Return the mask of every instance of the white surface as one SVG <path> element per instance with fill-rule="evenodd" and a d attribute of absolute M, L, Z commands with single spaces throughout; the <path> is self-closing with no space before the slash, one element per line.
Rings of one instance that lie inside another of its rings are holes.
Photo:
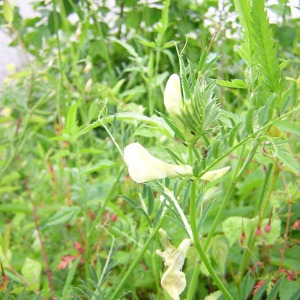
<path fill-rule="evenodd" d="M 4 28 L 0 28 L 0 84 L 2 83 L 5 77 L 9 75 L 9 73 L 7 70 L 7 65 L 11 64 L 15 65 L 17 69 L 21 69 L 26 62 L 25 56 L 20 47 L 9 47 L 11 40 L 8 30 Z M 19 7 L 20 13 L 23 18 L 28 18 L 32 17 L 36 14 L 32 8 L 32 0 L 16 0 L 15 5 Z"/>

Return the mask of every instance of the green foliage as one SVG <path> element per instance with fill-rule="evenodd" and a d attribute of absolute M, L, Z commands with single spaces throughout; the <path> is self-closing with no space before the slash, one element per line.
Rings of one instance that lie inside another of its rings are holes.
<path fill-rule="evenodd" d="M 37 13 L 36 17 L 24 19 L 12 1 L 5 0 L 1 4 L 0 24 L 12 39 L 11 47 L 19 46 L 26 61 L 26 67 L 11 72 L 0 87 L 0 223 L 1 299 L 171 299 L 160 283 L 167 270 L 185 259 L 179 247 L 186 238 L 193 241 L 186 254 L 187 262 L 178 270 L 179 280 L 186 277 L 186 286 L 179 297 L 190 300 L 211 297 L 222 299 L 299 299 L 299 195 L 300 154 L 299 97 L 299 59 L 297 18 L 291 18 L 290 2 L 265 7 L 265 0 L 248 1 L 236 0 L 220 4 L 216 1 L 160 1 L 153 3 L 138 1 L 117 1 L 113 8 L 110 1 L 35 1 L 33 8 Z M 173 171 L 172 176 L 136 185 L 128 174 L 124 159 L 124 147 L 137 141 L 154 156 L 147 159 L 164 172 Z M 166 82 L 171 73 L 180 74 L 183 105 L 178 119 L 172 119 L 164 107 L 163 96 Z M 161 227 L 166 231 L 176 252 L 164 262 L 155 252 L 159 249 L 158 232 Z M 268 9 L 283 17 L 283 22 L 269 24 Z M 184 167 L 189 176 L 178 172 Z"/>
<path fill-rule="evenodd" d="M 254 52 L 260 72 L 262 75 L 264 83 L 271 92 L 279 93 L 280 75 L 280 70 L 278 61 L 277 56 L 277 50 L 272 35 L 271 29 L 269 28 L 269 24 L 266 11 L 264 8 L 264 1 L 260 0 L 254 0 L 252 4 L 252 16 L 253 28 L 254 48 Z"/>

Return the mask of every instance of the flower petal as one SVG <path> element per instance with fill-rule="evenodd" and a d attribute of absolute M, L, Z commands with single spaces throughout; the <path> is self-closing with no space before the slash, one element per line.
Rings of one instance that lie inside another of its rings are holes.
<path fill-rule="evenodd" d="M 168 79 L 164 93 L 164 104 L 168 112 L 172 115 L 180 115 L 181 113 L 182 100 L 181 99 L 181 94 L 180 77 L 176 74 L 172 74 Z"/>
<path fill-rule="evenodd" d="M 161 282 L 162 287 L 166 290 L 173 300 L 180 300 L 179 296 L 184 290 L 186 285 L 186 281 L 185 274 L 181 271 L 186 255 L 191 243 L 191 239 L 184 239 L 181 243 L 177 249 L 169 242 L 169 239 L 166 233 L 163 229 L 160 229 L 159 232 L 162 245 L 164 247 L 164 251 L 158 250 L 155 252 L 163 258 L 165 266 L 169 266 L 167 270 L 162 277 Z"/>
<path fill-rule="evenodd" d="M 185 165 L 179 165 L 169 164 L 162 161 L 153 156 L 142 146 L 138 143 L 133 143 L 128 145 L 124 149 L 124 159 L 128 167 L 128 171 L 131 178 L 138 183 L 141 183 L 157 179 L 162 179 L 167 177 L 172 178 L 183 176 L 192 176 L 193 174 L 191 166 Z"/>

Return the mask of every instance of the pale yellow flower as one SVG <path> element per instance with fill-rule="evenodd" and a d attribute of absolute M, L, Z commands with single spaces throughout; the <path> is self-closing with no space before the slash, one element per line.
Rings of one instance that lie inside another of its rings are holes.
<path fill-rule="evenodd" d="M 173 300 L 180 300 L 180 295 L 186 287 L 186 281 L 185 274 L 181 271 L 185 260 L 186 255 L 191 243 L 191 239 L 184 239 L 178 247 L 177 250 L 169 241 L 169 239 L 166 233 L 163 229 L 160 229 L 159 232 L 164 251 L 158 250 L 155 252 L 163 258 L 165 266 L 169 267 L 168 268 L 162 277 L 161 282 L 162 287 L 166 290 Z"/>
<path fill-rule="evenodd" d="M 181 113 L 182 105 L 181 90 L 180 81 L 180 77 L 176 74 L 172 74 L 168 79 L 164 93 L 164 104 L 167 110 L 170 114 L 171 116 L 180 115 Z"/>
<path fill-rule="evenodd" d="M 146 149 L 138 143 L 133 143 L 128 145 L 124 149 L 124 160 L 128 167 L 128 171 L 130 176 L 135 182 L 140 183 L 158 179 L 169 178 L 174 178 L 182 176 L 192 176 L 193 174 L 192 167 L 188 165 L 178 165 L 166 163 L 158 159 L 150 154 L 147 149 Z"/>

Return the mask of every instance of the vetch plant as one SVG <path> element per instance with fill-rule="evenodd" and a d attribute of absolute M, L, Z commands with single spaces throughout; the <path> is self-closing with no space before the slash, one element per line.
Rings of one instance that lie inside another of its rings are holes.
<path fill-rule="evenodd" d="M 146 149 L 137 142 L 127 145 L 124 149 L 124 159 L 128 167 L 128 171 L 131 177 L 134 181 L 138 183 L 142 183 L 147 182 L 152 180 L 168 178 L 185 177 L 189 177 L 193 178 L 193 168 L 188 165 L 178 165 L 166 163 L 158 159 L 150 154 L 147 149 Z M 213 181 L 218 179 L 224 175 L 230 168 L 230 166 L 228 166 L 217 170 L 209 171 L 199 178 L 206 181 Z"/>

